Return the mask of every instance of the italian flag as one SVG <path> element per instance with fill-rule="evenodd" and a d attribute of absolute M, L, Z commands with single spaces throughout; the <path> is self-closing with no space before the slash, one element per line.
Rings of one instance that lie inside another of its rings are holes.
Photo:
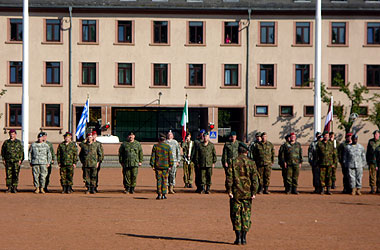
<path fill-rule="evenodd" d="M 182 138 L 184 142 L 186 137 L 187 123 L 189 122 L 188 115 L 188 101 L 186 98 L 185 103 L 183 110 L 181 122 L 182 130 Z"/>
<path fill-rule="evenodd" d="M 328 113 L 326 118 L 325 123 L 324 131 L 330 132 L 331 123 L 333 119 L 333 97 L 331 97 L 331 101 L 329 107 Z"/>

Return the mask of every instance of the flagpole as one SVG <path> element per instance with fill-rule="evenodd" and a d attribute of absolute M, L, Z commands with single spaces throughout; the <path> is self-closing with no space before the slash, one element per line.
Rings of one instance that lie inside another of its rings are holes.
<path fill-rule="evenodd" d="M 315 70 L 314 93 L 314 136 L 317 132 L 321 132 L 321 18 L 322 20 L 321 13 L 321 0 L 316 0 L 315 26 L 316 27 L 315 32 Z"/>
<path fill-rule="evenodd" d="M 23 0 L 23 54 L 22 77 L 23 86 L 22 91 L 22 138 L 24 149 L 24 160 L 28 160 L 29 136 L 29 9 L 28 0 Z"/>

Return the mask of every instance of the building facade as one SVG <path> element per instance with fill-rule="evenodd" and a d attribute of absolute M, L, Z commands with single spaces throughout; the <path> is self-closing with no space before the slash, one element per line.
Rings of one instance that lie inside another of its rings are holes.
<path fill-rule="evenodd" d="M 306 145 L 313 139 L 314 69 L 314 23 L 315 1 L 266 1 L 228 0 L 150 1 L 146 0 L 128 1 L 72 1 L 72 18 L 67 4 L 38 0 L 30 0 L 30 139 L 34 139 L 40 130 L 48 131 L 50 141 L 58 143 L 63 133 L 71 127 L 74 133 L 88 95 L 90 102 L 90 127 L 103 134 L 113 134 L 124 140 L 128 131 L 135 131 L 137 139 L 150 144 L 155 141 L 158 133 L 173 130 L 180 139 L 182 109 L 187 96 L 189 104 L 189 129 L 195 136 L 200 128 L 208 128 L 213 123 L 213 142 L 223 143 L 231 130 L 237 131 L 240 140 L 251 140 L 256 131 L 266 131 L 274 144 L 281 144 L 286 133 L 295 131 L 301 143 Z M 380 92 L 380 1 L 349 1 L 323 1 L 322 40 L 322 81 L 333 94 L 335 100 L 347 108 L 350 104 L 333 79 L 337 76 L 347 83 L 361 83 L 370 89 L 369 96 Z M 0 3 L 0 25 L 5 32 L 0 33 L 0 83 L 7 92 L 1 99 L 0 112 L 4 114 L 1 120 L 4 132 L 0 140 L 6 139 L 8 130 L 12 128 L 21 130 L 22 68 L 22 1 L 2 1 Z M 369 139 L 375 126 L 364 120 L 372 108 L 372 103 L 363 103 L 360 116 L 353 126 L 363 144 Z M 334 131 L 343 136 L 344 131 L 338 129 L 339 123 L 334 121 Z M 327 114 L 327 105 L 322 104 L 322 118 Z M 74 115 L 69 116 L 70 98 Z"/>

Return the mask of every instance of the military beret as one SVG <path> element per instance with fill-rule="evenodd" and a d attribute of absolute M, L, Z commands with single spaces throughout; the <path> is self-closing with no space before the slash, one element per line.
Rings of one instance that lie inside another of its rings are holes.
<path fill-rule="evenodd" d="M 72 136 L 72 133 L 68 132 L 67 132 L 63 135 L 64 137 L 68 136 Z"/>
<path fill-rule="evenodd" d="M 293 132 L 289 134 L 291 135 L 289 136 L 292 136 L 296 134 Z"/>
<path fill-rule="evenodd" d="M 201 134 L 206 132 L 205 129 L 201 129 L 200 132 Z"/>
<path fill-rule="evenodd" d="M 159 133 L 159 139 L 166 139 L 166 135 L 163 133 Z"/>
<path fill-rule="evenodd" d="M 207 132 L 205 132 L 204 135 L 209 135 L 209 133 Z"/>
<path fill-rule="evenodd" d="M 94 131 L 92 131 L 92 135 L 97 135 L 97 133 L 94 129 Z"/>
<path fill-rule="evenodd" d="M 262 132 L 261 135 L 262 136 L 267 135 L 267 133 L 266 132 Z"/>
<path fill-rule="evenodd" d="M 351 133 L 348 133 L 347 132 L 346 137 L 350 137 L 354 134 Z"/>
<path fill-rule="evenodd" d="M 380 133 L 380 131 L 379 130 L 375 130 L 373 133 L 374 136 L 376 133 Z"/>
<path fill-rule="evenodd" d="M 243 142 L 239 142 L 239 147 L 241 147 L 248 151 L 249 150 L 248 146 L 244 143 Z"/>
<path fill-rule="evenodd" d="M 237 135 L 235 131 L 231 131 L 230 136 L 236 136 Z"/>
<path fill-rule="evenodd" d="M 352 137 L 352 139 L 358 139 L 358 135 L 357 134 L 353 134 Z"/>
<path fill-rule="evenodd" d="M 323 136 L 327 134 L 329 134 L 329 132 L 328 131 L 324 131 L 323 134 Z"/>
<path fill-rule="evenodd" d="M 320 132 L 317 132 L 316 135 L 316 137 L 318 137 L 322 135 Z"/>
<path fill-rule="evenodd" d="M 94 134 L 90 132 L 91 133 L 87 133 L 86 136 L 87 137 L 92 136 Z"/>
<path fill-rule="evenodd" d="M 261 135 L 260 131 L 259 133 L 258 131 L 255 135 L 256 137 L 260 137 Z"/>
<path fill-rule="evenodd" d="M 15 129 L 10 129 L 9 132 L 9 134 L 14 133 L 16 133 L 17 135 L 17 133 Z"/>
<path fill-rule="evenodd" d="M 128 136 L 132 135 L 136 135 L 135 134 L 133 131 L 129 131 L 131 132 L 128 132 L 127 136 L 128 134 Z"/>
<path fill-rule="evenodd" d="M 40 132 L 37 137 L 38 138 L 43 137 L 44 136 L 44 132 Z"/>
<path fill-rule="evenodd" d="M 328 133 L 330 134 L 328 135 L 332 135 L 336 134 L 332 131 Z"/>

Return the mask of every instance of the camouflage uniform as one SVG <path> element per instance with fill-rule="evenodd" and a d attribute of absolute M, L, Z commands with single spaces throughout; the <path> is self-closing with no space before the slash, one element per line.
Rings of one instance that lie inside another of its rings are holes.
<path fill-rule="evenodd" d="M 296 188 L 298 187 L 299 167 L 300 163 L 301 165 L 303 161 L 302 154 L 302 148 L 300 143 L 298 142 L 294 142 L 293 144 L 289 142 L 285 144 L 284 153 L 284 158 L 287 168 L 287 185 L 286 187 L 288 192 L 289 192 L 291 188 L 293 192 L 296 192 Z"/>
<path fill-rule="evenodd" d="M 214 144 L 209 141 L 207 145 L 203 144 L 205 143 L 200 143 L 197 149 L 195 158 L 196 160 L 196 166 L 200 169 L 201 179 L 201 186 L 203 187 L 206 185 L 208 189 L 209 189 L 212 183 L 211 182 L 213 164 L 215 164 L 217 160 L 216 152 L 215 149 Z"/>
<path fill-rule="evenodd" d="M 50 148 L 47 143 L 43 142 L 33 142 L 29 149 L 29 159 L 32 166 L 33 177 L 34 181 L 34 186 L 37 188 L 44 188 L 46 179 L 47 173 L 48 172 L 47 167 L 51 162 L 52 157 L 51 153 Z"/>
<path fill-rule="evenodd" d="M 233 194 L 233 198 L 230 201 L 230 216 L 234 231 L 243 231 L 248 232 L 250 228 L 251 224 L 251 216 L 252 196 L 256 194 L 258 186 L 258 174 L 256 170 L 255 162 L 251 160 L 244 154 L 240 154 L 232 163 L 231 167 L 228 168 L 227 183 L 227 192 Z"/>
<path fill-rule="evenodd" d="M 375 151 L 375 154 L 377 166 L 378 170 L 377 168 L 377 188 L 376 193 L 380 193 L 380 146 L 378 146 Z"/>
<path fill-rule="evenodd" d="M 380 139 L 378 140 L 376 140 L 373 138 L 368 141 L 367 149 L 366 158 L 368 164 L 369 170 L 369 185 L 372 187 L 376 187 L 377 185 L 377 189 L 380 189 L 380 184 L 379 173 L 376 173 L 376 164 L 375 151 L 378 146 L 380 146 Z"/>
<path fill-rule="evenodd" d="M 255 147 L 254 154 L 256 164 L 259 176 L 260 187 L 259 188 L 260 190 L 263 186 L 266 191 L 269 186 L 270 182 L 270 178 L 272 166 L 274 162 L 274 147 L 272 143 L 268 141 L 264 142 L 258 142 Z"/>
<path fill-rule="evenodd" d="M 47 143 L 50 149 L 51 155 L 52 155 L 52 159 L 50 163 L 49 163 L 47 168 L 48 172 L 46 178 L 45 187 L 43 188 L 47 189 L 50 182 L 50 177 L 52 170 L 52 166 L 56 160 L 56 158 L 53 145 L 51 142 L 47 141 L 44 143 Z"/>
<path fill-rule="evenodd" d="M 256 146 L 259 141 L 255 140 L 249 145 L 248 156 L 248 158 L 252 160 L 255 160 L 255 154 L 254 156 L 255 148 Z"/>
<path fill-rule="evenodd" d="M 315 140 L 309 145 L 308 152 L 308 161 L 310 165 L 312 168 L 313 182 L 313 186 L 315 189 L 315 191 L 319 191 L 321 187 L 320 180 L 320 168 L 318 167 L 317 156 L 317 150 L 316 150 L 319 140 Z"/>
<path fill-rule="evenodd" d="M 4 142 L 2 146 L 1 153 L 3 161 L 5 161 L 6 181 L 6 186 L 9 188 L 17 188 L 18 184 L 19 175 L 20 167 L 20 162 L 24 161 L 24 156 L 23 147 L 20 140 L 17 139 L 13 140 L 9 139 L 5 141 Z"/>
<path fill-rule="evenodd" d="M 318 164 L 320 168 L 320 178 L 321 186 L 322 188 L 327 187 L 329 191 L 329 189 L 331 186 L 331 180 L 332 166 L 337 163 L 337 154 L 332 141 L 328 141 L 326 142 L 322 141 L 317 143 L 317 158 Z"/>
<path fill-rule="evenodd" d="M 98 185 L 99 173 L 101 166 L 101 164 L 104 158 L 104 150 L 101 142 L 96 141 L 92 142 L 97 146 L 97 151 L 100 156 L 99 157 L 99 164 L 97 168 L 96 175 L 96 186 L 95 186 L 97 189 Z"/>
<path fill-rule="evenodd" d="M 192 161 L 194 164 L 195 183 L 195 184 L 197 188 L 197 192 L 201 191 L 201 175 L 200 170 L 196 164 L 195 161 L 196 161 L 195 157 L 196 155 L 195 151 L 196 152 L 201 142 L 200 140 L 196 139 L 194 142 L 193 153 L 192 151 L 191 157 Z"/>
<path fill-rule="evenodd" d="M 160 143 L 153 145 L 150 161 L 150 166 L 155 170 L 155 174 L 157 182 L 157 194 L 159 195 L 163 195 L 167 194 L 168 180 L 168 172 L 169 168 L 172 168 L 174 163 L 173 156 L 169 145 L 163 142 L 158 142 Z"/>
<path fill-rule="evenodd" d="M 191 157 L 195 148 L 194 142 L 192 141 L 186 142 L 186 141 L 182 143 L 183 157 L 183 168 L 184 174 L 183 178 L 185 185 L 189 187 L 191 185 L 192 185 L 193 180 L 194 164 L 192 157 Z"/>
<path fill-rule="evenodd" d="M 240 143 L 237 139 L 234 143 L 232 142 L 226 142 L 223 148 L 222 158 L 221 159 L 222 165 L 225 171 L 225 183 L 227 189 L 227 182 L 228 168 L 231 167 L 232 161 L 236 159 L 238 156 L 238 151 L 239 143 Z M 228 165 L 228 167 L 225 167 L 226 162 Z"/>
<path fill-rule="evenodd" d="M 343 161 L 345 165 L 349 169 L 350 183 L 351 189 L 356 189 L 356 188 L 360 189 L 362 186 L 362 181 L 363 169 L 366 164 L 366 159 L 365 150 L 363 146 L 359 144 L 350 144 L 346 146 L 346 149 L 344 153 Z"/>
<path fill-rule="evenodd" d="M 338 160 L 334 163 L 336 164 L 333 164 L 332 168 L 331 177 L 332 185 L 332 189 L 335 189 L 336 175 Z M 336 141 L 334 140 L 335 141 L 330 141 L 333 143 L 335 154 L 338 155 Z"/>
<path fill-rule="evenodd" d="M 67 186 L 73 186 L 73 181 L 74 167 L 73 165 L 77 163 L 78 159 L 78 150 L 77 146 L 75 142 L 70 142 L 66 144 L 65 140 L 64 142 L 60 143 L 57 149 L 57 162 L 60 168 L 60 174 L 61 180 L 60 180 L 62 187 Z"/>
<path fill-rule="evenodd" d="M 131 192 L 130 188 L 135 188 L 136 184 L 136 180 L 138 172 L 139 163 L 143 163 L 143 150 L 139 141 L 135 140 L 132 142 L 127 141 L 122 143 L 119 149 L 119 161 L 122 166 L 123 180 L 124 189 Z"/>
<path fill-rule="evenodd" d="M 97 166 L 98 162 L 100 163 L 103 158 L 102 152 L 99 149 L 98 145 L 94 142 L 90 144 L 89 142 L 84 142 L 86 143 L 81 143 L 81 148 L 79 156 L 81 162 L 83 167 L 83 175 L 85 182 L 85 186 L 89 189 L 94 188 L 96 187 L 97 171 Z"/>
<path fill-rule="evenodd" d="M 172 140 L 167 140 L 164 142 L 170 146 L 173 157 L 173 162 L 174 160 L 173 166 L 169 171 L 169 176 L 168 180 L 169 186 L 175 186 L 175 182 L 177 167 L 181 159 L 180 154 L 180 147 L 178 143 L 175 139 L 170 139 Z"/>
<path fill-rule="evenodd" d="M 338 160 L 340 164 L 342 169 L 343 179 L 343 192 L 346 193 L 350 193 L 351 191 L 350 183 L 349 178 L 349 174 L 348 167 L 346 167 L 343 161 L 343 159 L 346 147 L 346 146 L 350 144 L 348 142 L 344 142 L 340 144 L 339 145 L 337 149 L 338 156 Z"/>
<path fill-rule="evenodd" d="M 278 154 L 278 164 L 280 165 L 282 174 L 283 182 L 284 187 L 286 187 L 287 179 L 287 170 L 284 165 L 285 160 L 284 156 L 285 158 L 284 154 L 287 142 L 285 142 L 280 146 Z"/>

